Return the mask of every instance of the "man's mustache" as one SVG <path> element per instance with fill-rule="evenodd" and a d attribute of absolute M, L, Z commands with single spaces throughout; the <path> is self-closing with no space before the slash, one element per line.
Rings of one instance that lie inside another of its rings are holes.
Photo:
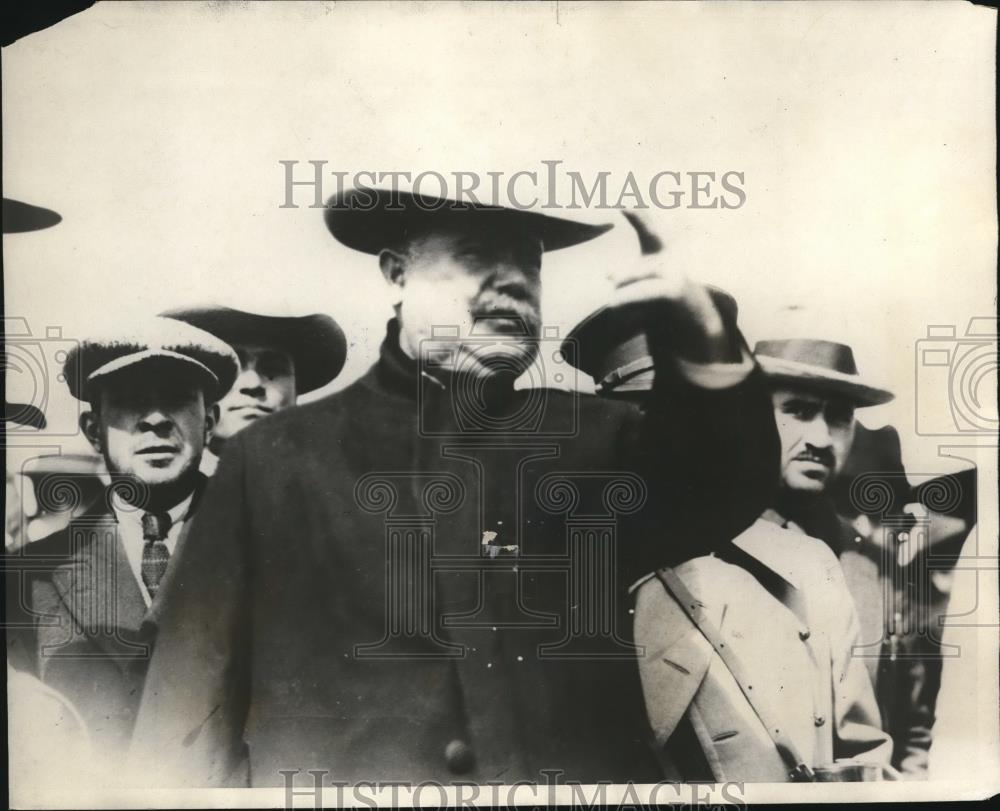
<path fill-rule="evenodd" d="M 528 327 L 538 326 L 540 322 L 540 314 L 538 305 L 531 300 L 528 292 L 524 291 L 522 296 L 518 291 L 508 292 L 491 292 L 483 294 L 476 299 L 472 308 L 472 313 L 476 320 L 487 320 L 491 318 L 521 318 Z"/>
<path fill-rule="evenodd" d="M 834 456 L 832 450 L 825 448 L 814 448 L 810 446 L 807 450 L 801 452 L 794 457 L 795 460 L 806 461 L 822 464 L 832 469 L 834 465 Z"/>

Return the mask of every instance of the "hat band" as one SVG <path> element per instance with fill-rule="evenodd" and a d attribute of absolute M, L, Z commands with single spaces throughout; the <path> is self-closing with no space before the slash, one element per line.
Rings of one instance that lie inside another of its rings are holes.
<path fill-rule="evenodd" d="M 627 363 L 615 369 L 599 381 L 596 385 L 598 392 L 605 392 L 619 386 L 622 382 L 648 370 L 654 369 L 654 363 L 651 356 L 645 355 Z"/>

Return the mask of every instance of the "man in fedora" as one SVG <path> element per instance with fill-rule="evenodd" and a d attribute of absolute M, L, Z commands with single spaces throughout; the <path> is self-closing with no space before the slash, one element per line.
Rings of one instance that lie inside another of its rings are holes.
<path fill-rule="evenodd" d="M 263 417 L 294 405 L 297 397 L 325 386 L 337 377 L 344 365 L 347 349 L 345 337 L 339 325 L 329 315 L 277 316 L 251 313 L 215 304 L 167 310 L 161 314 L 190 324 L 214 335 L 233 347 L 240 359 L 240 373 L 230 391 L 219 403 L 220 416 L 203 459 L 202 469 L 208 476 L 213 474 L 225 443 L 239 431 Z"/>
<path fill-rule="evenodd" d="M 65 694 L 86 721 L 95 749 L 112 769 L 127 747 L 163 605 L 162 591 L 185 547 L 185 534 L 206 480 L 199 470 L 200 457 L 217 420 L 217 402 L 233 384 L 239 364 L 231 348 L 208 333 L 173 319 L 154 318 L 102 335 L 94 335 L 70 349 L 62 372 L 71 394 L 91 407 L 80 415 L 80 430 L 103 460 L 112 483 L 94 506 L 60 531 L 28 545 L 16 562 L 22 567 L 15 604 L 32 622 L 37 671 L 45 683 Z"/>
<path fill-rule="evenodd" d="M 770 383 L 776 423 L 781 440 L 781 485 L 776 504 L 763 514 L 765 518 L 787 528 L 796 529 L 827 541 L 837 553 L 846 532 L 842 523 L 830 509 L 832 504 L 824 494 L 846 463 L 856 430 L 855 409 L 887 403 L 895 397 L 892 393 L 869 383 L 860 376 L 850 346 L 829 341 L 812 339 L 784 339 L 759 341 L 754 352 Z"/>
<path fill-rule="evenodd" d="M 900 566 L 895 548 L 887 548 L 882 519 L 890 514 L 905 520 L 904 507 L 913 500 L 902 465 L 898 433 L 889 425 L 874 432 L 856 422 L 856 409 L 888 403 L 895 395 L 861 378 L 849 345 L 817 339 L 762 340 L 755 346 L 756 357 L 771 382 L 776 421 L 782 445 L 782 485 L 775 502 L 761 518 L 791 530 L 823 540 L 837 555 L 857 611 L 861 630 L 854 657 L 865 665 L 874 686 L 882 725 L 893 741 L 893 765 L 908 776 L 925 774 L 932 722 L 937 665 L 935 652 L 926 650 L 931 641 L 912 632 L 924 597 L 915 600 L 917 591 L 923 592 L 922 558 L 911 565 Z M 856 480 L 862 486 L 868 481 L 888 497 L 877 515 L 863 508 L 864 492 L 853 492 Z"/>
<path fill-rule="evenodd" d="M 832 771 L 837 760 L 853 759 L 879 770 L 888 765 L 892 745 L 880 728 L 878 710 L 864 665 L 851 655 L 858 638 L 858 623 L 836 558 L 824 544 L 758 519 L 752 526 L 709 547 L 672 537 L 668 528 L 654 528 L 664 543 L 681 547 L 672 565 L 650 569 L 630 584 L 635 642 L 645 648 L 639 669 L 648 718 L 670 778 L 682 781 L 782 782 L 807 779 L 818 770 Z M 620 308 L 611 304 L 598 309 L 573 329 L 562 348 L 574 364 L 592 377 L 600 397 L 632 401 L 648 409 L 657 408 L 654 391 L 663 386 L 663 372 L 653 361 L 646 316 L 637 308 Z M 736 302 L 727 293 L 712 289 L 712 295 L 731 332 L 738 335 Z M 671 385 L 672 397 L 686 397 L 683 387 Z M 712 467 L 716 462 L 707 452 L 701 463 Z M 669 449 L 664 447 L 664 462 L 670 464 Z"/>
<path fill-rule="evenodd" d="M 763 382 L 704 291 L 650 255 L 622 260 L 620 305 L 655 299 L 653 358 L 676 371 L 691 394 L 645 415 L 633 406 L 549 389 L 517 388 L 514 381 L 542 360 L 568 372 L 539 316 L 544 253 L 586 243 L 610 228 L 525 211 L 417 198 L 401 192 L 355 188 L 332 200 L 325 213 L 328 230 L 345 246 L 371 255 L 384 277 L 396 311 L 373 369 L 341 393 L 272 416 L 231 438 L 173 585 L 176 610 L 158 642 L 133 743 L 136 772 L 157 783 L 281 785 L 300 784 L 296 770 L 325 769 L 324 781 L 543 781 L 542 769 L 561 769 L 561 780 L 656 780 L 662 773 L 643 710 L 624 592 L 627 570 L 670 555 L 671 537 L 708 545 L 751 524 L 767 501 L 777 457 L 773 423 Z M 647 550 L 634 522 L 658 520 L 667 540 Z M 604 516 L 605 531 L 580 533 L 576 523 L 584 515 Z M 660 241 L 636 219 L 642 251 L 655 253 Z M 602 586 L 581 589 L 580 567 Z M 748 420 L 759 422 L 752 441 L 742 444 Z M 704 450 L 716 463 L 699 469 Z"/>

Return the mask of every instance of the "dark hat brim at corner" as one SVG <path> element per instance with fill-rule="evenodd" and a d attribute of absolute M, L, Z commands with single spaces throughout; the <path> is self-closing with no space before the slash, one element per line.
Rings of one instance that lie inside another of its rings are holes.
<path fill-rule="evenodd" d="M 300 395 L 319 389 L 334 380 L 344 368 L 347 352 L 347 343 L 343 331 L 333 318 L 322 313 L 300 316 L 272 316 L 246 312 L 223 306 L 206 305 L 195 307 L 174 309 L 163 312 L 162 316 L 185 322 L 213 335 L 231 345 L 257 345 L 270 346 L 288 353 L 295 365 L 296 393 Z"/>
<path fill-rule="evenodd" d="M 495 221 L 497 226 L 533 235 L 541 241 L 544 251 L 558 250 L 594 239 L 614 227 L 612 223 L 595 225 L 552 216 L 534 211 L 456 201 L 450 198 L 427 195 L 417 195 L 399 190 L 368 188 L 353 188 L 333 196 L 327 201 L 324 217 L 328 229 L 337 240 L 349 248 L 376 256 L 382 249 L 400 247 L 408 233 L 414 229 L 431 225 L 445 217 L 470 216 Z"/>
<path fill-rule="evenodd" d="M 13 403 L 5 401 L 4 422 L 7 422 L 38 429 L 44 429 L 47 425 L 46 417 L 40 409 L 32 404 L 22 403 Z"/>
<path fill-rule="evenodd" d="M 8 198 L 2 198 L 2 225 L 4 234 L 23 233 L 46 229 L 60 223 L 63 218 L 57 212 L 41 207 Z"/>

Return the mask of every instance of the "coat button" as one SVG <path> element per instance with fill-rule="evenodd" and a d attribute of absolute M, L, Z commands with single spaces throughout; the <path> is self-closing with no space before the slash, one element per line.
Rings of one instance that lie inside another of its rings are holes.
<path fill-rule="evenodd" d="M 820 727 L 825 724 L 826 720 L 824 716 L 815 716 L 814 723 L 816 727 Z"/>
<path fill-rule="evenodd" d="M 445 748 L 444 753 L 447 766 L 450 771 L 455 774 L 463 774 L 469 772 L 472 768 L 474 764 L 474 757 L 472 749 L 464 740 L 456 739 L 449 742 Z"/>
<path fill-rule="evenodd" d="M 799 636 L 800 640 L 805 641 L 809 639 L 811 635 L 810 629 L 804 629 L 799 631 Z"/>

